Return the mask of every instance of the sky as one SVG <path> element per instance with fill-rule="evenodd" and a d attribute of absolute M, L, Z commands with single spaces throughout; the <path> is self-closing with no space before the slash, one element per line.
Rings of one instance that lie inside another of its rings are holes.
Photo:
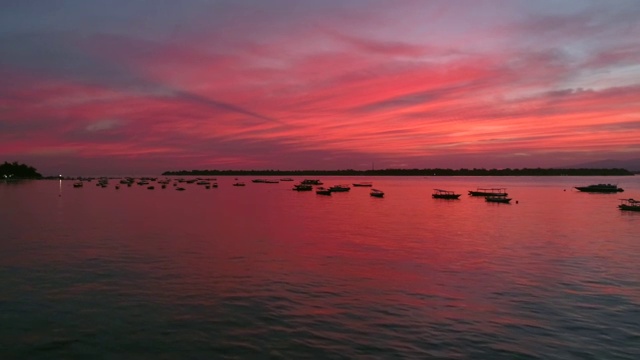
<path fill-rule="evenodd" d="M 516 0 L 449 1 L 271 0 L 222 1 L 206 0 L 111 0 L 107 1 L 3 0 L 0 4 L 0 161 L 25 162 L 46 175 L 121 175 L 158 174 L 167 170 L 216 169 L 278 169 L 282 170 L 400 168 L 491 168 L 558 167 L 605 159 L 626 160 L 640 156 L 640 1 Z"/>

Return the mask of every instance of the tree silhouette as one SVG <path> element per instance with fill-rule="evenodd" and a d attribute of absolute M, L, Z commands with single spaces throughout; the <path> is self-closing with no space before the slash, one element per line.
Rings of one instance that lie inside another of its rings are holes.
<path fill-rule="evenodd" d="M 25 178 L 41 178 L 42 176 L 34 167 L 19 163 L 15 161 L 11 163 L 5 161 L 0 167 L 0 179 Z"/>

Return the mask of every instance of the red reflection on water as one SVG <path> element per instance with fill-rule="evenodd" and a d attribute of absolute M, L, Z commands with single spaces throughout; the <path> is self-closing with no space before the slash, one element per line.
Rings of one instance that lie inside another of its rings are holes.
<path fill-rule="evenodd" d="M 541 295 L 566 283 L 578 283 L 596 293 L 616 294 L 640 302 L 637 282 L 630 274 L 637 274 L 640 268 L 635 260 L 640 251 L 635 235 L 635 219 L 622 216 L 616 208 L 617 197 L 588 195 L 566 190 L 565 178 L 554 184 L 512 180 L 508 190 L 518 204 L 496 206 L 464 194 L 459 201 L 440 201 L 430 198 L 433 187 L 451 189 L 461 193 L 498 179 L 452 178 L 374 178 L 375 186 L 385 191 L 385 199 L 370 198 L 367 189 L 353 188 L 350 192 L 324 197 L 291 191 L 290 184 L 250 184 L 244 188 L 232 187 L 233 178 L 220 178 L 217 190 L 189 184 L 183 193 L 169 188 L 150 191 L 138 186 L 114 190 L 115 181 L 106 189 L 88 185 L 78 190 L 65 183 L 59 198 L 57 182 L 35 182 L 16 187 L 0 186 L 2 198 L 16 206 L 2 209 L 2 225 L 9 237 L 2 244 L 4 265 L 33 266 L 49 263 L 72 268 L 93 259 L 103 260 L 100 266 L 123 268 L 152 283 L 151 295 L 191 294 L 201 301 L 219 301 L 219 294 L 264 295 L 268 294 L 289 297 L 306 305 L 302 311 L 315 314 L 340 313 L 344 304 L 403 304 L 427 319 L 473 319 L 484 322 L 508 306 L 501 298 L 531 290 Z M 335 183 L 350 183 L 360 180 L 340 178 Z M 511 319 L 506 314 L 495 321 L 508 323 Z"/>

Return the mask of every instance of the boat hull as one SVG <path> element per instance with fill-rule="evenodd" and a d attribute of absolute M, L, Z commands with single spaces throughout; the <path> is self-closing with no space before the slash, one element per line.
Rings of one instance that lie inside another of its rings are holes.
<path fill-rule="evenodd" d="M 640 206 L 632 205 L 628 205 L 623 204 L 619 205 L 619 207 L 620 210 L 629 211 L 633 211 L 640 212 Z"/>
<path fill-rule="evenodd" d="M 485 197 L 485 201 L 487 202 L 498 203 L 510 203 L 511 199 L 512 198 L 494 196 L 492 197 Z"/>
<path fill-rule="evenodd" d="M 497 193 L 486 192 L 480 191 L 469 191 L 469 195 L 472 196 L 496 196 L 505 197 L 509 194 L 503 192 Z"/>
<path fill-rule="evenodd" d="M 582 192 L 597 193 L 613 193 L 622 192 L 625 191 L 621 188 L 617 188 L 617 187 L 613 188 L 599 187 L 593 187 L 588 186 L 584 187 L 574 187 L 578 190 Z"/>
<path fill-rule="evenodd" d="M 460 194 L 432 194 L 432 197 L 438 199 L 457 199 L 462 195 Z"/>

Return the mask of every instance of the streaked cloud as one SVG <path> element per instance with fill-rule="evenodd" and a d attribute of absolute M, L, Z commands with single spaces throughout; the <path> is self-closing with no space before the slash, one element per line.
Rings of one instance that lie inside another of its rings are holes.
<path fill-rule="evenodd" d="M 151 13 L 146 2 L 103 2 L 66 1 L 55 6 L 27 1 L 9 3 L 0 14 L 0 139 L 6 160 L 28 161 L 45 173 L 99 170 L 99 163 L 129 171 L 151 173 L 178 168 L 366 168 L 374 161 L 378 168 L 403 164 L 409 167 L 481 167 L 558 166 L 608 158 L 629 158 L 640 134 L 640 68 L 637 64 L 640 5 L 635 1 L 500 2 L 451 1 L 288 1 L 252 2 L 214 1 L 156 2 Z"/>

